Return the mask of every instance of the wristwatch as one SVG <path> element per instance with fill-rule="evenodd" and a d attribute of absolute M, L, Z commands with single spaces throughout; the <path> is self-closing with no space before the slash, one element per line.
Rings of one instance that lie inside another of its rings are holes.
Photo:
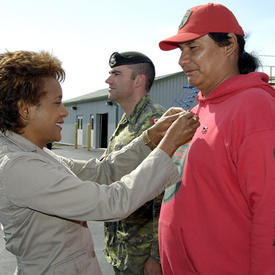
<path fill-rule="evenodd" d="M 145 132 L 144 130 L 142 137 L 145 144 L 147 146 L 152 150 L 154 150 L 157 146 L 150 140 L 147 129 Z"/>

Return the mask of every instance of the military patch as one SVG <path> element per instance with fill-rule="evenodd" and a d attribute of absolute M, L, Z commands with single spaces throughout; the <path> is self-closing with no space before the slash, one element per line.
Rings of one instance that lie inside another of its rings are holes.
<path fill-rule="evenodd" d="M 163 199 L 163 204 L 165 204 L 169 202 L 176 194 L 180 187 L 181 183 L 181 181 L 177 183 L 172 185 L 165 189 L 165 191 Z"/>
<path fill-rule="evenodd" d="M 184 16 L 182 20 L 180 26 L 179 24 L 179 29 L 180 29 L 185 25 L 189 18 L 192 12 L 193 11 L 189 9 L 189 11 L 188 9 Z"/>
<path fill-rule="evenodd" d="M 173 162 L 177 165 L 178 171 L 180 176 L 182 177 L 185 163 L 186 158 L 189 148 L 190 143 L 188 143 L 179 147 L 172 157 Z M 177 183 L 172 185 L 165 189 L 165 191 L 163 199 L 163 204 L 165 204 L 167 203 L 175 196 L 179 189 L 181 185 L 181 181 Z"/>

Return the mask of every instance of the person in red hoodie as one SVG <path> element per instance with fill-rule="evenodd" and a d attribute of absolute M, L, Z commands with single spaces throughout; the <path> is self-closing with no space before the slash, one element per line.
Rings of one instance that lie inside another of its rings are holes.
<path fill-rule="evenodd" d="M 258 66 L 258 59 L 245 51 L 244 33 L 233 13 L 221 4 L 208 4 L 194 7 L 187 11 L 181 23 L 177 34 L 160 42 L 159 46 L 163 50 L 181 49 L 179 63 L 188 78 L 190 85 L 197 87 L 200 91 L 198 98 L 199 104 L 192 111 L 200 117 L 200 126 L 192 139 L 185 161 L 182 182 L 169 187 L 166 191 L 160 215 L 159 230 L 160 253 L 164 275 L 275 275 L 275 119 L 275 91 L 268 83 L 268 77 L 265 73 L 255 72 Z"/>

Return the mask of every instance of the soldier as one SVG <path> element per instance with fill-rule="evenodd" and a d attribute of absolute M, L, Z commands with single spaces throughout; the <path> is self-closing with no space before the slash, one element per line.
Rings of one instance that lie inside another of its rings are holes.
<path fill-rule="evenodd" d="M 125 52 L 121 53 L 115 52 L 110 57 L 109 64 L 111 68 L 110 75 L 106 81 L 109 85 L 109 98 L 114 101 L 120 104 L 125 113 L 123 115 L 115 131 L 110 139 L 108 147 L 102 157 L 103 159 L 113 151 L 119 150 L 130 142 L 153 124 L 155 119 L 157 119 L 164 113 L 165 109 L 160 105 L 153 103 L 149 95 L 149 91 L 153 83 L 155 75 L 155 69 L 151 60 L 143 54 L 138 52 Z M 158 222 L 162 195 L 148 202 L 126 219 L 116 222 L 105 222 L 105 253 L 107 261 L 112 265 L 116 274 L 152 274 L 162 274 L 159 256 L 158 243 Z"/>

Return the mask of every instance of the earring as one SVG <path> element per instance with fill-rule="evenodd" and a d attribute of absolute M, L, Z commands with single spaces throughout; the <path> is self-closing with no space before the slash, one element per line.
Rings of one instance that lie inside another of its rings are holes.
<path fill-rule="evenodd" d="M 25 116 L 24 119 L 27 120 L 28 120 L 29 116 L 28 112 L 26 111 L 24 111 Z"/>

